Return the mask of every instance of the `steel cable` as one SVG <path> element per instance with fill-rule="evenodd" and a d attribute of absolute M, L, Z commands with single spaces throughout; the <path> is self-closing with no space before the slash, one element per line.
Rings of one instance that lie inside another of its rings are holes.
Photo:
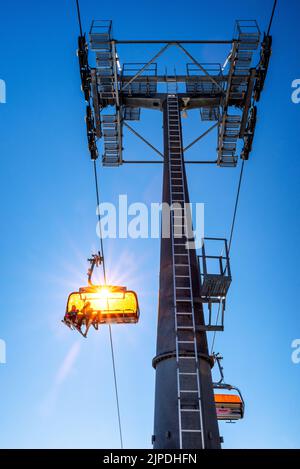
<path fill-rule="evenodd" d="M 121 449 L 123 449 L 123 440 L 121 420 L 120 411 L 119 398 L 117 376 L 116 372 L 115 357 L 111 326 L 109 323 L 109 336 L 111 352 L 112 363 L 114 382 L 115 394 L 117 411 L 119 432 Z M 102 234 L 101 219 L 99 207 L 100 203 L 99 188 L 97 170 L 96 162 L 94 159 L 93 163 L 95 184 L 97 207 L 97 212 L 99 232 L 100 244 L 100 253 L 102 260 L 101 266 L 102 264 L 104 284 L 106 285 L 106 272 L 104 252 L 103 239 Z M 76 5 L 78 21 L 79 28 L 81 37 L 83 34 L 80 9 L 79 0 L 76 0 Z"/>

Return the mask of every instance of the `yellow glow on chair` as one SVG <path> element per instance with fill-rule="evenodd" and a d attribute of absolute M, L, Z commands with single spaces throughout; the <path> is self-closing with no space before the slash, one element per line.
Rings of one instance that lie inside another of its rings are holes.
<path fill-rule="evenodd" d="M 66 313 L 75 313 L 90 319 L 93 318 L 100 324 L 109 323 L 134 323 L 138 321 L 139 315 L 139 307 L 136 293 L 132 291 L 127 291 L 126 287 L 114 286 L 96 286 L 81 287 L 78 292 L 70 293 L 68 300 Z"/>

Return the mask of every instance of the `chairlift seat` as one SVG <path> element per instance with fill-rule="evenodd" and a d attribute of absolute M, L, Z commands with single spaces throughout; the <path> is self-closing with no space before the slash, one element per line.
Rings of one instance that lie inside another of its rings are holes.
<path fill-rule="evenodd" d="M 116 323 L 120 324 L 125 323 L 137 323 L 139 318 L 139 308 L 137 296 L 135 292 L 126 290 L 126 287 L 118 286 L 111 286 L 89 285 L 91 286 L 81 287 L 78 292 L 71 293 L 68 298 L 65 316 L 63 321 L 68 327 L 77 329 L 85 337 L 91 324 L 97 329 L 99 325 Z M 85 327 L 85 332 L 82 331 Z"/>
<path fill-rule="evenodd" d="M 238 420 L 243 418 L 244 412 L 244 405 L 242 400 L 239 395 L 231 394 L 220 394 L 216 393 L 214 396 L 217 414 L 217 420 Z"/>

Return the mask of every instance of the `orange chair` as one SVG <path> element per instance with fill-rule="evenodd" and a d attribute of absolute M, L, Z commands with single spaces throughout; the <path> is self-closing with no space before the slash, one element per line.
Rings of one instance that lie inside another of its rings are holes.
<path fill-rule="evenodd" d="M 65 314 L 63 322 L 72 329 L 78 330 L 85 338 L 91 325 L 97 330 L 100 324 L 125 323 L 137 323 L 139 318 L 139 308 L 137 296 L 135 292 L 126 290 L 126 287 L 118 286 L 110 286 L 90 285 L 85 287 L 81 287 L 78 292 L 74 292 L 69 295 Z"/>
<path fill-rule="evenodd" d="M 219 394 L 215 393 L 214 396 L 218 420 L 238 420 L 243 418 L 244 412 L 244 404 L 242 399 L 239 395 L 235 394 Z"/>

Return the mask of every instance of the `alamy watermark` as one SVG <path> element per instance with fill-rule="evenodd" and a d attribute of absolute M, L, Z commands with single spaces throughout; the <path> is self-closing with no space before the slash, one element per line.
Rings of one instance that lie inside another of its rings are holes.
<path fill-rule="evenodd" d="M 294 104 L 299 104 L 300 102 L 300 78 L 298 79 L 294 79 L 291 84 L 292 88 L 295 88 L 293 92 L 292 91 L 291 99 Z"/>
<path fill-rule="evenodd" d="M 0 339 L 0 364 L 5 364 L 6 362 L 6 342 L 2 339 Z"/>
<path fill-rule="evenodd" d="M 96 213 L 101 218 L 97 225 L 96 231 L 98 236 L 114 239 L 118 238 L 145 239 L 170 238 L 172 232 L 174 238 L 184 238 L 185 245 L 187 249 L 199 249 L 202 245 L 204 234 L 204 203 L 188 203 L 176 202 L 171 205 L 164 203 L 151 203 L 149 208 L 145 203 L 137 202 L 128 204 L 127 194 L 119 194 L 118 206 L 108 202 L 104 202 L 98 205 Z M 194 215 L 194 223 L 191 222 Z"/>
<path fill-rule="evenodd" d="M 294 349 L 291 355 L 292 362 L 295 364 L 299 364 L 300 362 L 300 339 L 294 339 L 291 344 L 292 349 Z"/>
<path fill-rule="evenodd" d="M 2 79 L 0 79 L 0 102 L 1 104 L 5 104 L 6 102 L 6 84 L 4 80 Z"/>
<path fill-rule="evenodd" d="M 5 364 L 6 362 L 6 342 L 2 339 L 0 339 L 0 364 Z M 0 79 L 0 104 L 5 104 L 6 102 L 6 84 L 4 80 L 2 79 Z"/>

